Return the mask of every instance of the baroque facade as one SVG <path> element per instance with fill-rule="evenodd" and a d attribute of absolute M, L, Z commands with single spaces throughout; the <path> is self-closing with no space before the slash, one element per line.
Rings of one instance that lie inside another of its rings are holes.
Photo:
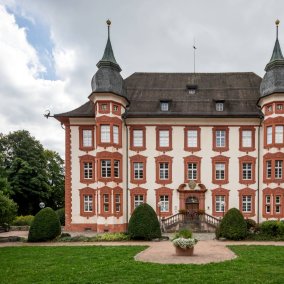
<path fill-rule="evenodd" d="M 246 218 L 251 218 L 259 222 L 269 219 L 284 219 L 284 177 L 283 173 L 284 151 L 284 60 L 278 40 L 278 29 L 279 21 L 277 21 L 277 37 L 271 59 L 265 68 L 266 73 L 263 79 L 253 73 L 135 73 L 124 80 L 120 74 L 121 69 L 114 56 L 109 35 L 110 22 L 108 20 L 108 38 L 103 57 L 97 64 L 98 69 L 92 79 L 92 91 L 85 104 L 71 111 L 54 115 L 65 127 L 66 159 L 65 202 L 67 230 L 125 231 L 132 212 L 140 204 L 146 202 L 152 206 L 160 218 L 166 218 L 184 210 L 192 212 L 200 211 L 219 218 L 231 207 L 238 208 Z"/>

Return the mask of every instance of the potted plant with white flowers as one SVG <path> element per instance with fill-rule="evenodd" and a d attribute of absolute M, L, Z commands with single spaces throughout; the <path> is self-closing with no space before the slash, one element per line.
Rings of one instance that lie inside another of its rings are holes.
<path fill-rule="evenodd" d="M 184 229 L 176 233 L 172 241 L 175 247 L 176 251 L 176 255 L 181 256 L 192 256 L 194 251 L 194 246 L 197 244 L 198 240 L 194 238 L 192 238 L 192 233 L 190 230 Z"/>

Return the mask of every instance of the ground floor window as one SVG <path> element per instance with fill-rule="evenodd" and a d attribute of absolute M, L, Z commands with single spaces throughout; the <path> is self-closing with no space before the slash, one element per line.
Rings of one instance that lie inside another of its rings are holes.
<path fill-rule="evenodd" d="M 140 205 L 144 203 L 144 196 L 142 195 L 135 195 L 134 198 L 134 209 L 138 207 Z"/>
<path fill-rule="evenodd" d="M 109 212 L 109 194 L 104 194 L 103 197 L 103 206 L 104 212 Z"/>
<path fill-rule="evenodd" d="M 92 195 L 84 195 L 84 212 L 92 212 L 93 210 L 93 199 Z"/>
<path fill-rule="evenodd" d="M 251 212 L 252 208 L 252 196 L 248 195 L 244 195 L 243 197 L 242 195 L 242 211 L 245 212 Z"/>
<path fill-rule="evenodd" d="M 267 214 L 270 214 L 271 212 L 271 198 L 268 194 L 266 197 L 265 195 L 265 210 Z"/>
<path fill-rule="evenodd" d="M 215 204 L 216 212 L 225 212 L 225 196 L 221 195 L 216 195 L 215 198 Z"/>
<path fill-rule="evenodd" d="M 115 212 L 120 212 L 121 210 L 121 195 L 119 194 L 115 194 Z"/>
<path fill-rule="evenodd" d="M 169 210 L 169 196 L 167 195 L 161 195 L 160 198 L 160 212 L 168 212 Z"/>

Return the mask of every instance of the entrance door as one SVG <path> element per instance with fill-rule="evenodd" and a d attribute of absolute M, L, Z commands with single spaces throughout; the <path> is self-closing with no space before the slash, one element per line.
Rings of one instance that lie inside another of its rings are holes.
<path fill-rule="evenodd" d="M 188 197 L 186 200 L 186 202 L 185 207 L 188 213 L 190 214 L 197 213 L 199 209 L 199 202 L 198 198 L 194 197 Z"/>

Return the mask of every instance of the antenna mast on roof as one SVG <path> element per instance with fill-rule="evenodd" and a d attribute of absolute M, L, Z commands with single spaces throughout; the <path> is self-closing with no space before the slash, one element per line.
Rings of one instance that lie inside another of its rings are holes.
<path fill-rule="evenodd" d="M 193 48 L 194 62 L 194 74 L 196 69 L 195 62 L 195 52 L 197 48 L 196 49 L 195 42 L 195 37 L 194 39 Z"/>

